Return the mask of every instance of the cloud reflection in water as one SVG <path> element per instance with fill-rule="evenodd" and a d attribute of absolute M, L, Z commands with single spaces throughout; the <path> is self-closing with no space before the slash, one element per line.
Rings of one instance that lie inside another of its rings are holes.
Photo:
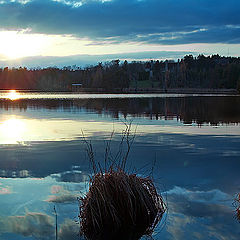
<path fill-rule="evenodd" d="M 79 118 L 78 120 L 54 119 L 41 119 L 17 118 L 15 115 L 10 118 L 0 123 L 0 144 L 14 144 L 27 145 L 31 142 L 44 141 L 65 141 L 76 140 L 82 137 L 82 129 L 84 132 L 85 137 L 99 137 L 104 138 L 109 137 L 113 130 L 120 133 L 124 127 L 124 123 L 120 121 L 113 122 L 104 120 L 102 121 L 87 122 L 83 119 Z M 240 130 L 234 126 L 229 126 L 226 128 L 217 129 L 213 127 L 203 126 L 202 127 L 182 125 L 183 126 L 165 125 L 164 121 L 156 123 L 150 123 L 137 121 L 132 123 L 137 126 L 138 135 L 141 135 L 155 133 L 161 134 L 166 133 L 180 134 L 195 135 L 214 135 L 218 136 L 231 135 L 240 135 Z"/>
<path fill-rule="evenodd" d="M 0 218 L 1 227 L 0 228 L 0 234 L 6 233 L 6 232 L 18 235 L 18 239 L 22 239 L 22 237 L 33 237 L 34 239 L 49 240 L 55 239 L 55 223 L 54 216 L 49 215 L 45 213 L 35 212 L 28 212 L 24 215 L 18 216 L 10 216 L 4 219 Z M 59 240 L 74 240 L 79 239 L 79 225 L 74 221 L 70 219 L 65 219 L 65 221 L 59 224 L 58 229 Z"/>
<path fill-rule="evenodd" d="M 175 186 L 174 188 L 168 191 L 169 213 L 166 230 L 171 237 L 169 239 L 201 239 L 232 239 L 237 240 L 239 237 L 238 227 L 234 221 L 233 217 L 232 196 L 217 189 L 206 191 L 195 191 Z M 234 225 L 236 225 L 234 229 Z"/>

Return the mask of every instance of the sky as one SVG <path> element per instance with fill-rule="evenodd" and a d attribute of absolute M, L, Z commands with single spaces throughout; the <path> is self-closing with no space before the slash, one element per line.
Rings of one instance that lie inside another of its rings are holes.
<path fill-rule="evenodd" d="M 0 0 L 0 66 L 23 66 L 32 67 L 78 65 L 84 65 L 107 61 L 118 58 L 122 60 L 175 59 L 181 58 L 187 54 L 204 54 L 208 55 L 217 54 L 228 56 L 240 56 L 240 20 L 239 16 L 240 6 L 239 0 L 131 0 Z"/>

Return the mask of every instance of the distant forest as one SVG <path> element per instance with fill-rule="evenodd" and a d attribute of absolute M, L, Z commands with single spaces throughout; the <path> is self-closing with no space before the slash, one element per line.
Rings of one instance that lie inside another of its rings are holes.
<path fill-rule="evenodd" d="M 116 60 L 82 68 L 75 66 L 77 65 L 60 68 L 50 67 L 42 69 L 10 68 L 6 67 L 0 70 L 0 89 L 8 89 L 50 91 L 69 91 L 76 90 L 76 86 L 87 89 L 113 91 L 114 90 L 123 91 L 127 89 L 142 89 L 146 88 L 161 89 L 167 90 L 173 88 L 197 88 L 220 89 L 235 89 L 240 90 L 240 58 L 232 57 L 224 57 L 217 55 L 208 56 L 200 55 L 196 57 L 188 55 L 182 59 L 177 61 L 149 61 L 145 62 L 141 61 L 135 61 L 131 62 Z"/>

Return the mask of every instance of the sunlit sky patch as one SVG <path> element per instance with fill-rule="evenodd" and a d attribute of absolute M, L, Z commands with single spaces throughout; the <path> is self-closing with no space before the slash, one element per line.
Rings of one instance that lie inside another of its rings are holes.
<path fill-rule="evenodd" d="M 43 58 L 45 66 L 60 58 L 62 63 L 83 64 L 86 59 L 85 55 L 94 56 L 88 63 L 108 60 L 112 58 L 111 54 L 119 54 L 121 59 L 125 54 L 125 59 L 135 60 L 127 55 L 133 53 L 146 54 L 141 59 L 152 59 L 151 52 L 159 51 L 158 59 L 176 59 L 183 56 L 187 53 L 197 55 L 202 53 L 207 55 L 214 54 L 240 56 L 240 21 L 238 15 L 240 8 L 240 2 L 233 0 L 226 1 L 220 0 L 204 1 L 180 0 L 173 1 L 169 0 L 148 0 L 144 1 L 134 0 L 38 0 L 13 0 L 9 1 L 1 0 L 0 5 L 0 66 L 15 65 L 18 58 L 18 64 L 29 65 L 29 63 L 37 65 Z M 170 54 L 161 55 L 162 50 Z M 174 56 L 171 52 L 180 52 Z M 68 59 L 74 55 L 75 59 Z M 103 59 L 98 55 L 104 55 Z M 135 59 L 139 59 L 136 54 Z"/>

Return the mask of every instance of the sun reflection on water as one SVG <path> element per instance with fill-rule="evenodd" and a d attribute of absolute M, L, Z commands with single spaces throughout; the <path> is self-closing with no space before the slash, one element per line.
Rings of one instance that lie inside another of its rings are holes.
<path fill-rule="evenodd" d="M 16 93 L 16 90 L 10 90 L 7 95 L 7 98 L 11 100 L 15 100 L 19 99 L 20 95 L 17 91 Z"/>
<path fill-rule="evenodd" d="M 20 119 L 15 118 L 11 118 L 3 122 L 0 126 L 0 130 L 1 136 L 4 140 L 5 143 L 10 144 L 15 144 L 19 142 L 23 141 L 25 130 L 26 132 L 26 126 L 24 122 Z"/>
<path fill-rule="evenodd" d="M 58 119 L 44 118 L 39 119 L 31 118 L 24 118 L 17 115 L 9 115 L 1 121 L 0 118 L 0 144 L 18 144 L 26 146 L 31 145 L 31 142 L 62 141 L 72 141 L 82 139 L 82 129 L 84 132 L 85 137 L 108 139 L 108 138 L 113 130 L 113 123 L 109 121 L 104 121 L 88 122 L 84 119 L 67 119 L 62 118 Z M 240 129 L 233 126 L 215 128 L 207 126 L 202 126 L 201 128 L 194 126 L 185 126 L 157 124 L 150 124 L 142 122 L 138 125 L 137 132 L 137 136 L 143 136 L 147 134 L 169 134 L 196 135 L 227 136 L 239 136 L 240 132 Z M 124 127 L 124 123 L 115 121 L 114 124 L 114 131 L 120 133 Z"/>

